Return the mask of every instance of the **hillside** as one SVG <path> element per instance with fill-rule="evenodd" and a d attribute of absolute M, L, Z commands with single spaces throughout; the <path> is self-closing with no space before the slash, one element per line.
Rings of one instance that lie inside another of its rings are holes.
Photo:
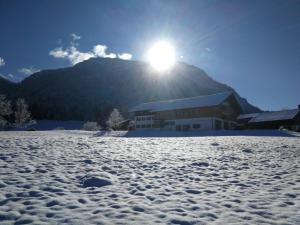
<path fill-rule="evenodd" d="M 0 87 L 5 86 L 0 91 L 12 98 L 23 96 L 29 103 L 34 116 L 37 119 L 76 120 L 98 120 L 102 124 L 113 107 L 118 107 L 125 114 L 129 108 L 137 104 L 144 102 L 168 99 L 188 97 L 199 95 L 210 94 L 229 90 L 234 91 L 231 87 L 220 83 L 212 79 L 202 70 L 196 67 L 182 63 L 176 64 L 172 70 L 165 74 L 158 74 L 151 69 L 146 63 L 138 61 L 127 61 L 118 59 L 100 58 L 93 58 L 86 61 L 79 63 L 72 67 L 52 70 L 45 70 L 34 74 L 17 84 L 7 83 L 0 81 Z M 244 112 L 250 113 L 259 111 L 259 109 L 251 105 L 244 99 L 240 97 L 240 101 L 243 108 Z"/>
<path fill-rule="evenodd" d="M 4 94 L 12 93 L 14 88 L 17 86 L 16 84 L 12 82 L 7 80 L 0 76 L 0 94 L 6 93 Z"/>

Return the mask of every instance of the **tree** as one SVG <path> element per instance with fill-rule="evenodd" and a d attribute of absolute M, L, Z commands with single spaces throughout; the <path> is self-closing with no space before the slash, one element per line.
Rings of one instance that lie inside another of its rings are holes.
<path fill-rule="evenodd" d="M 101 129 L 101 125 L 100 127 L 97 122 L 91 122 L 89 121 L 83 124 L 83 130 L 90 131 L 99 131 Z"/>
<path fill-rule="evenodd" d="M 8 125 L 7 117 L 12 114 L 11 104 L 9 100 L 7 100 L 5 95 L 0 95 L 0 129 L 2 129 L 6 126 Z"/>
<path fill-rule="evenodd" d="M 118 109 L 115 108 L 111 113 L 109 117 L 109 118 L 106 123 L 109 129 L 116 130 L 120 127 L 120 123 L 124 120 L 122 115 L 121 114 Z"/>
<path fill-rule="evenodd" d="M 28 106 L 23 98 L 19 98 L 16 103 L 15 120 L 15 126 L 20 128 L 24 128 L 32 124 L 36 122 L 31 118 L 31 114 L 28 110 Z"/>

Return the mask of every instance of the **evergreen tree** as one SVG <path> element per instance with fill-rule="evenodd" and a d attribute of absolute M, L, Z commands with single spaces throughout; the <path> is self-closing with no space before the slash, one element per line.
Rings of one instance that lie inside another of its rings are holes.
<path fill-rule="evenodd" d="M 109 118 L 106 123 L 109 129 L 114 130 L 118 130 L 119 126 L 120 128 L 120 123 L 124 120 L 122 115 L 121 114 L 118 109 L 115 108 L 111 113 L 109 117 Z"/>
<path fill-rule="evenodd" d="M 11 104 L 9 100 L 7 100 L 5 95 L 0 95 L 0 129 L 1 129 L 5 128 L 8 124 L 8 122 L 7 120 L 10 114 L 11 115 L 12 113 Z"/>

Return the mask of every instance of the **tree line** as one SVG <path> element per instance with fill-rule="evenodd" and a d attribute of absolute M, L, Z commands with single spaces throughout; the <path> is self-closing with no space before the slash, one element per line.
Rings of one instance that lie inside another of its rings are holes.
<path fill-rule="evenodd" d="M 14 104 L 3 95 L 0 94 L 0 130 L 7 130 L 13 128 L 25 128 L 37 122 L 32 119 L 31 113 L 28 108 L 26 101 L 22 98 L 17 99 Z M 117 130 L 120 128 L 121 124 L 124 120 L 124 118 L 118 109 L 114 108 L 110 114 L 108 119 L 106 122 L 106 130 Z M 82 129 L 87 130 L 99 130 L 104 129 L 96 122 L 89 121 L 84 124 Z"/>
<path fill-rule="evenodd" d="M 110 114 L 110 115 L 107 121 L 106 120 L 106 125 L 108 130 L 118 130 L 121 126 L 121 124 L 124 120 L 124 118 L 121 113 L 120 113 L 118 109 L 114 108 Z M 86 130 L 95 131 L 100 130 L 103 128 L 96 122 L 87 121 L 83 126 L 83 129 Z"/>

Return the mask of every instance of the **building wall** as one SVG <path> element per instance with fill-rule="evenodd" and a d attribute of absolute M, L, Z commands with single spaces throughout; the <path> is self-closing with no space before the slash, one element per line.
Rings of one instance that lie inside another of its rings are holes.
<path fill-rule="evenodd" d="M 216 117 L 221 118 L 227 120 L 235 120 L 240 113 L 240 109 L 237 108 L 233 102 L 232 104 L 230 100 L 226 101 L 222 104 L 218 106 L 199 108 L 181 109 L 164 111 L 158 112 L 155 115 L 155 119 L 159 120 L 163 120 L 186 119 L 196 118 L 209 117 Z"/>
<path fill-rule="evenodd" d="M 158 121 L 153 120 L 153 115 L 149 116 L 144 116 L 144 118 L 140 117 L 138 118 L 140 119 L 135 118 L 135 127 L 137 130 L 142 129 L 155 129 L 173 131 L 190 131 L 213 130 L 217 130 L 232 129 L 234 128 L 236 124 L 234 122 L 221 119 L 222 118 L 211 117 L 195 118 L 185 119 L 165 120 L 161 123 L 159 124 L 157 123 Z M 150 118 L 152 119 L 147 119 Z"/>
<path fill-rule="evenodd" d="M 206 107 L 198 108 L 180 109 L 164 111 L 157 112 L 141 111 L 135 112 L 135 125 L 136 129 L 155 129 L 153 128 L 168 130 L 178 130 L 180 127 L 180 130 L 196 130 L 229 129 L 233 129 L 232 121 L 235 121 L 237 117 L 241 112 L 241 109 L 235 98 L 232 96 L 225 101 L 221 104 L 217 106 Z"/>
<path fill-rule="evenodd" d="M 191 131 L 204 130 L 213 130 L 214 128 L 214 118 L 206 117 L 208 118 L 198 118 L 186 119 L 170 120 L 166 120 L 165 122 L 166 124 L 162 130 L 171 130 L 175 131 L 176 130 L 183 131 L 187 130 Z"/>
<path fill-rule="evenodd" d="M 154 115 L 144 115 L 140 116 L 135 116 L 134 120 L 136 129 L 154 128 Z"/>
<path fill-rule="evenodd" d="M 292 119 L 288 120 L 284 120 L 272 121 L 268 121 L 253 123 L 249 123 L 247 126 L 248 128 L 253 129 L 279 129 L 281 127 L 289 128 L 292 129 L 293 127 L 297 127 L 300 123 L 298 123 L 295 119 Z"/>

